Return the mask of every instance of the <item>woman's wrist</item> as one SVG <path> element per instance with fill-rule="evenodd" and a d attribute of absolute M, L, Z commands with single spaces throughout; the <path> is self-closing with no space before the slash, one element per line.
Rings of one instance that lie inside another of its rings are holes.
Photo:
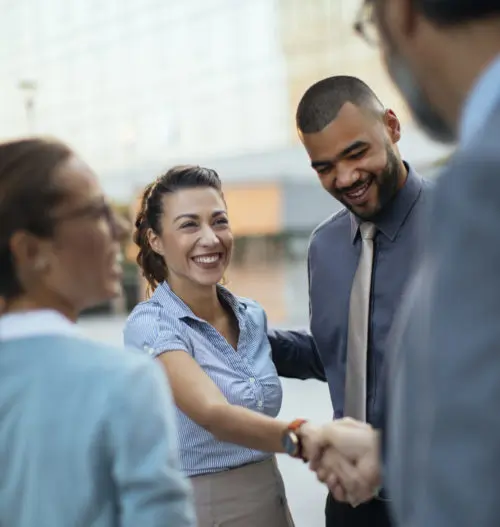
<path fill-rule="evenodd" d="M 287 424 L 286 428 L 282 437 L 282 444 L 285 452 L 289 454 L 292 457 L 302 459 L 305 461 L 303 438 L 301 431 L 307 423 L 307 420 L 299 418 Z"/>

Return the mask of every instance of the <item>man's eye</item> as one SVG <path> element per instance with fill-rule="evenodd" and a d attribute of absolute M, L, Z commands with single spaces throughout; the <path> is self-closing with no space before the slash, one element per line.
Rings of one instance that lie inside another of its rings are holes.
<path fill-rule="evenodd" d="M 229 222 L 227 218 L 220 218 L 215 221 L 216 226 L 217 225 L 227 225 Z"/>
<path fill-rule="evenodd" d="M 196 227 L 196 223 L 192 221 L 184 223 L 181 226 L 181 228 L 189 228 Z"/>
<path fill-rule="evenodd" d="M 350 159 L 354 160 L 361 159 L 365 155 L 367 151 L 366 150 L 362 150 L 362 151 L 357 152 L 350 155 L 349 158 Z"/>
<path fill-rule="evenodd" d="M 324 167 L 320 167 L 316 168 L 316 172 L 321 175 L 323 175 L 327 174 L 331 171 L 331 167 L 326 166 Z"/>

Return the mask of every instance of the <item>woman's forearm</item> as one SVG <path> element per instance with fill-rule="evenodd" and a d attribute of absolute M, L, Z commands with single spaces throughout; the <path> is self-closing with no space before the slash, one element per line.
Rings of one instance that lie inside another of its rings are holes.
<path fill-rule="evenodd" d="M 282 439 L 283 435 L 286 431 L 288 423 L 261 414 L 243 407 L 228 404 L 222 405 L 215 406 L 210 410 L 206 428 L 218 439 L 261 451 L 282 453 L 284 450 L 282 444 Z"/>

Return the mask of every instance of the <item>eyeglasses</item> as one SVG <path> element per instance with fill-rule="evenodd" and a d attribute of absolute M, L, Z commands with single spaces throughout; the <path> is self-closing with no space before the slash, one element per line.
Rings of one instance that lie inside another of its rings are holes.
<path fill-rule="evenodd" d="M 110 204 L 104 201 L 99 200 L 99 201 L 89 203 L 76 209 L 54 217 L 55 220 L 59 222 L 83 218 L 104 218 L 110 222 L 114 220 L 114 212 Z"/>
<path fill-rule="evenodd" d="M 375 4 L 373 0 L 366 0 L 362 3 L 353 27 L 355 32 L 360 36 L 371 46 L 377 46 L 380 41 L 379 35 L 375 20 Z"/>
<path fill-rule="evenodd" d="M 87 205 L 59 216 L 52 218 L 57 222 L 61 222 L 74 220 L 82 218 L 95 219 L 104 219 L 109 224 L 114 236 L 118 236 L 124 228 L 123 224 L 125 220 L 121 221 L 120 217 L 115 212 L 109 203 L 105 201 L 99 201 L 94 203 L 90 203 Z"/>

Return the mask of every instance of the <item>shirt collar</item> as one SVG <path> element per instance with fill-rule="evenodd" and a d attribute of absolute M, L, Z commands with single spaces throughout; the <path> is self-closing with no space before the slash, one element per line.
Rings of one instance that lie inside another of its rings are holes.
<path fill-rule="evenodd" d="M 464 106 L 460 127 L 460 138 L 462 144 L 467 144 L 475 137 L 481 128 L 486 122 L 495 105 L 500 101 L 500 56 L 498 56 L 485 70 L 475 84 L 468 97 Z"/>
<path fill-rule="evenodd" d="M 183 300 L 174 293 L 167 282 L 162 282 L 155 290 L 151 298 L 152 300 L 157 302 L 163 306 L 168 307 L 169 313 L 180 319 L 188 318 L 202 322 L 206 322 L 206 321 L 196 316 Z M 238 315 L 247 308 L 246 304 L 233 295 L 228 289 L 218 284 L 217 289 L 218 294 L 229 306 L 239 319 Z"/>
<path fill-rule="evenodd" d="M 394 241 L 400 229 L 420 194 L 422 187 L 422 179 L 412 167 L 405 162 L 404 164 L 408 171 L 407 178 L 403 187 L 395 196 L 389 204 L 387 204 L 374 222 L 378 230 L 384 234 L 389 240 Z M 351 213 L 351 240 L 353 244 L 359 231 L 359 224 L 363 221 L 359 218 Z"/>
<path fill-rule="evenodd" d="M 53 310 L 36 310 L 26 312 L 10 313 L 0 316 L 0 341 L 4 341 L 25 338 L 43 336 L 78 336 L 80 333 L 76 325 L 58 312 Z"/>

